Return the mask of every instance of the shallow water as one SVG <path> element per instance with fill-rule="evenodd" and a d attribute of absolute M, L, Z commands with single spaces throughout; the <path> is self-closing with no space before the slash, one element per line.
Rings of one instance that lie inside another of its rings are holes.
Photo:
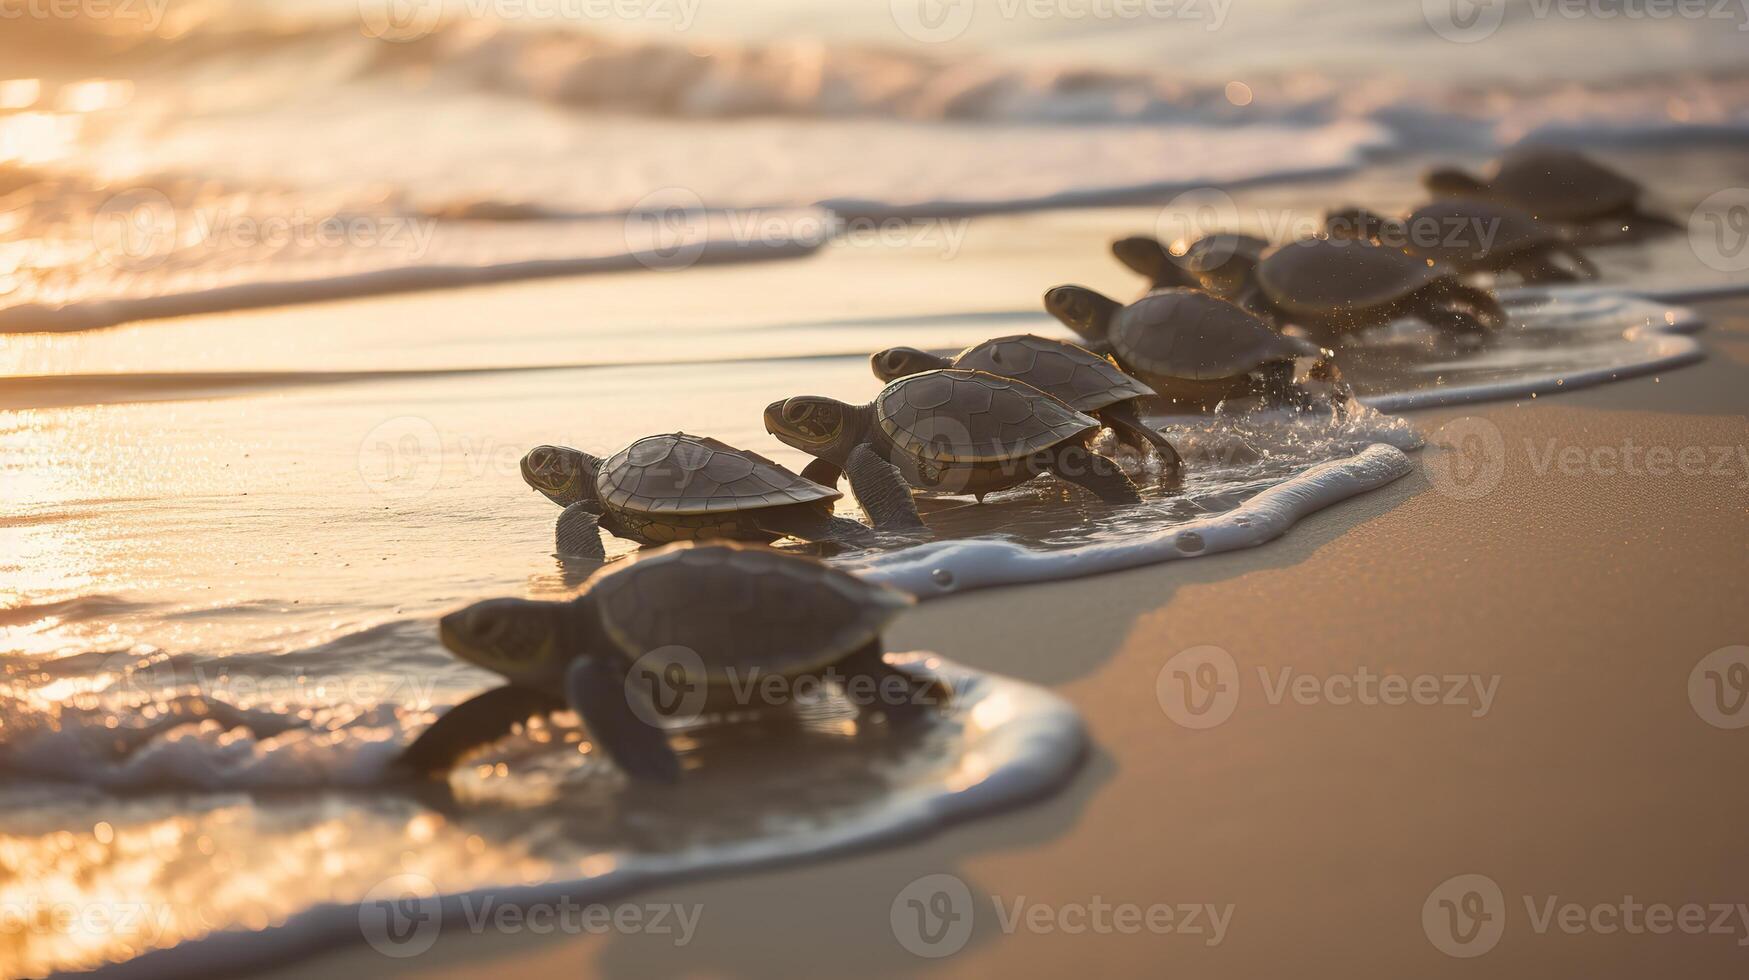
<path fill-rule="evenodd" d="M 816 691 L 793 713 L 675 732 L 687 777 L 673 788 L 632 785 L 602 761 L 566 714 L 502 741 L 444 786 L 377 785 L 386 756 L 430 716 L 414 711 L 343 719 L 308 709 L 301 715 L 262 712 L 245 723 L 266 730 L 257 737 L 221 734 L 221 725 L 182 728 L 173 743 L 139 751 L 126 763 L 107 765 L 91 756 L 108 750 L 71 722 L 84 709 L 69 705 L 64 732 L 8 741 L 8 751 L 116 791 L 130 785 L 121 770 L 148 768 L 139 755 L 180 755 L 151 778 L 154 789 L 178 778 L 202 793 L 131 795 L 26 785 L 2 806 L 0 898 L 12 909 L 112 909 L 110 928 L 9 930 L 0 957 L 10 973 L 32 974 L 133 958 L 119 976 L 178 977 L 218 968 L 234 970 L 299 949 L 361 935 L 390 956 L 485 907 L 599 903 L 674 877 L 812 857 L 935 828 L 1047 792 L 1074 771 L 1084 749 L 1080 721 L 1066 702 L 1031 686 L 968 670 L 925 653 L 890 658 L 948 685 L 952 692 L 919 723 L 898 729 L 864 721 L 830 691 Z M 397 901 L 419 929 L 391 929 L 382 901 Z M 209 941 L 139 956 L 213 933 Z"/>
<path fill-rule="evenodd" d="M 0 769 L 0 907 L 132 908 L 136 926 L 0 935 L 0 973 L 31 973 L 121 960 L 124 974 L 184 976 L 374 934 L 356 904 L 380 884 L 451 917 L 461 894 L 489 888 L 499 901 L 596 900 L 666 878 L 913 835 L 1047 791 L 1071 773 L 1083 740 L 1074 712 L 1046 692 L 939 663 L 959 697 L 927 727 L 899 736 L 826 704 L 796 728 L 740 723 L 685 736 L 688 780 L 674 791 L 631 788 L 598 761 L 568 715 L 497 744 L 441 796 L 382 788 L 382 765 L 440 711 L 496 682 L 440 649 L 433 619 L 485 595 L 568 596 L 591 570 L 552 558 L 554 506 L 522 484 L 516 460 L 546 441 L 607 453 L 651 431 L 700 431 L 802 467 L 759 428 L 770 399 L 807 391 L 863 402 L 876 391 L 866 353 L 898 343 L 949 351 L 1000 333 L 1066 335 L 1037 305 L 1045 287 L 1074 280 L 1126 297 L 1141 287 L 1104 252 L 1113 236 L 1165 230 L 1174 191 L 1212 183 L 1234 191 L 1233 222 L 1277 238 L 1334 201 L 1284 179 L 1394 159 L 1399 186 L 1367 178 L 1356 197 L 1378 208 L 1410 205 L 1421 153 L 1476 158 L 1526 134 L 1623 145 L 1734 137 L 1743 127 L 1745 33 L 1703 22 L 1576 25 L 1512 15 L 1493 44 L 1453 45 L 1429 32 L 1413 7 L 1342 2 L 1309 21 L 1266 4 L 1233 6 L 1229 26 L 991 17 L 985 2 L 964 37 L 940 46 L 898 37 L 887 0 L 825 7 L 788 0 L 700 8 L 696 32 L 625 23 L 540 38 L 476 23 L 396 46 L 361 36 L 352 0 L 336 0 L 314 24 L 307 4 L 230 4 L 228 22 L 181 3 L 157 36 L 103 41 L 75 23 L 10 21 L 1 36 L 0 137 Z M 1605 291 L 1520 292 L 1511 332 L 1466 348 L 1410 328 L 1370 336 L 1341 355 L 1361 400 L 1346 416 L 1232 412 L 1212 420 L 1160 419 L 1192 465 L 1182 486 L 1123 456 L 1148 497 L 1139 507 L 1108 508 L 1044 479 L 986 502 L 927 501 L 936 540 L 831 558 L 927 598 L 1265 545 L 1305 515 L 1406 474 L 1420 434 L 1393 411 L 1463 400 L 1527 397 L 1677 366 L 1699 355 L 1682 307 L 1620 295 L 1741 286 L 1701 239 L 1677 237 L 1599 252 Z M 1629 161 L 1679 217 L 1736 176 L 1732 150 Z M 600 275 L 382 298 L 374 294 L 592 272 Z M 242 930 L 134 960 L 144 951 L 217 930 Z M 1275 184 L 1286 197 L 1253 210 L 1247 192 Z M 290 18 L 291 30 L 256 35 L 263 13 Z"/>

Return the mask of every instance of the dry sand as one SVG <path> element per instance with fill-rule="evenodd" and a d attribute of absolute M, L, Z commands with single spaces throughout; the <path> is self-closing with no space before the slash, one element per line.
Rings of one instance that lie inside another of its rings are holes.
<path fill-rule="evenodd" d="M 921 647 L 1056 689 L 1084 712 L 1094 747 L 1083 771 L 1060 795 L 1019 811 L 960 826 L 931 839 L 843 859 L 662 888 L 635 900 L 703 904 L 698 936 L 683 949 L 658 936 L 446 935 L 430 953 L 403 962 L 349 949 L 273 974 L 452 977 L 815 976 L 1244 976 L 1741 977 L 1749 958 L 1749 925 L 1731 914 L 1729 935 L 1539 932 L 1525 904 L 1566 903 L 1748 903 L 1749 731 L 1711 728 L 1689 704 L 1688 676 L 1710 650 L 1749 642 L 1749 474 L 1739 453 L 1749 440 L 1749 302 L 1709 308 L 1708 361 L 1670 374 L 1540 399 L 1415 414 L 1434 442 L 1447 422 L 1472 416 L 1498 427 L 1504 449 L 1498 487 L 1476 500 L 1440 492 L 1425 471 L 1442 451 L 1423 451 L 1420 471 L 1390 487 L 1319 514 L 1265 548 L 1062 584 L 992 591 L 929 604 L 908 617 L 892 638 L 895 648 Z M 1492 705 L 1398 705 L 1271 703 L 1257 669 L 1329 678 L 1356 674 L 1477 675 L 1496 686 Z M 1055 906 L 1114 903 L 1233 906 L 1226 936 L 1002 931 L 993 902 Z M 976 929 L 963 950 L 938 960 L 919 959 L 897 941 L 889 917 L 895 895 L 915 878 L 942 872 L 963 878 L 974 900 Z M 1175 724 L 1156 700 L 1156 677 L 1172 655 L 1199 644 L 1223 647 L 1239 665 L 1239 704 L 1225 723 L 1200 732 Z M 1503 894 L 1504 936 L 1480 959 L 1449 958 L 1424 932 L 1423 906 L 1436 885 L 1465 872 L 1491 876 Z M 1563 447 L 1731 447 L 1730 475 L 1571 475 L 1537 468 L 1550 443 Z"/>

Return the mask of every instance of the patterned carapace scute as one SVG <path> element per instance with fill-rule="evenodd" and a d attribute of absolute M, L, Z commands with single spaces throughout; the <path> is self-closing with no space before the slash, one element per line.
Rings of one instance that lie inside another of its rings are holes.
<path fill-rule="evenodd" d="M 1079 411 L 1090 412 L 1125 400 L 1154 395 L 1153 391 L 1140 381 L 1125 374 L 1107 359 L 1075 345 L 1032 335 L 1018 335 L 993 339 L 967 349 L 955 358 L 954 367 L 985 372 L 1021 381 L 1057 398 Z"/>
<path fill-rule="evenodd" d="M 675 433 L 642 438 L 607 460 L 598 473 L 598 493 L 606 505 L 635 513 L 668 514 L 704 514 L 836 500 L 841 493 L 810 481 L 755 453 L 736 448 L 711 438 Z"/>
<path fill-rule="evenodd" d="M 1258 268 L 1259 281 L 1273 303 L 1289 313 L 1316 317 L 1336 313 L 1375 309 L 1406 297 L 1449 273 L 1399 251 L 1363 242 L 1313 238 L 1286 244 L 1264 260 Z"/>
<path fill-rule="evenodd" d="M 1281 335 L 1255 316 L 1233 304 L 1197 290 L 1169 289 L 1155 291 L 1120 311 L 1112 325 L 1111 342 L 1120 359 L 1142 372 L 1192 380 L 1210 380 L 1244 375 L 1264 364 L 1318 354 L 1318 347 L 1303 339 Z"/>
<path fill-rule="evenodd" d="M 909 594 L 866 581 L 812 558 L 730 543 L 671 546 L 597 574 L 587 585 L 609 636 L 628 658 L 664 658 L 692 673 L 702 665 L 708 680 L 722 681 L 730 670 L 744 676 L 753 669 L 789 674 L 820 669 L 874 640 L 896 614 L 916 602 Z M 645 659 L 643 666 L 665 667 Z"/>
<path fill-rule="evenodd" d="M 1541 217 L 1556 220 L 1583 220 L 1633 205 L 1642 191 L 1637 183 L 1600 165 L 1581 154 L 1560 148 L 1534 147 L 1509 154 L 1501 163 L 1490 184 L 1490 191 L 1516 202 Z"/>
<path fill-rule="evenodd" d="M 876 397 L 875 409 L 879 425 L 899 449 L 929 461 L 963 463 L 999 462 L 1027 456 L 1100 426 L 1098 421 L 1023 383 L 977 371 L 950 369 L 922 373 L 893 382 Z"/>
<path fill-rule="evenodd" d="M 1460 268 L 1492 256 L 1507 256 L 1538 248 L 1560 244 L 1563 240 L 1551 227 L 1539 224 L 1528 214 L 1514 207 L 1481 200 L 1452 198 L 1434 201 L 1415 210 L 1406 221 L 1406 242 L 1414 255 Z"/>

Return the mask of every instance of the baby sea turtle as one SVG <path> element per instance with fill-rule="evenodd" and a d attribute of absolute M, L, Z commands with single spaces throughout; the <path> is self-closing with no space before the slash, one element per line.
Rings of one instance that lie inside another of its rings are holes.
<path fill-rule="evenodd" d="M 1113 430 L 1120 441 L 1145 454 L 1150 444 L 1157 450 L 1164 465 L 1171 471 L 1180 467 L 1180 457 L 1170 442 L 1159 432 L 1145 425 L 1135 412 L 1137 399 L 1155 396 L 1155 392 L 1140 381 L 1120 371 L 1110 360 L 1076 345 L 1033 335 L 1017 335 L 993 339 L 969 348 L 950 359 L 909 347 L 893 347 L 871 356 L 872 372 L 885 383 L 926 371 L 953 368 L 981 371 L 1026 383 L 1097 419 Z"/>
<path fill-rule="evenodd" d="M 857 406 L 820 396 L 797 396 L 771 403 L 763 412 L 767 430 L 785 443 L 810 454 L 847 474 L 857 499 L 875 519 L 899 505 L 911 506 L 909 486 L 933 493 L 983 495 L 1021 484 L 1047 471 L 1112 503 L 1139 502 L 1138 490 L 1112 461 L 1086 448 L 1085 440 L 1099 429 L 1099 421 L 1028 385 L 980 371 L 947 369 L 907 376 L 888 384 L 870 404 Z"/>
<path fill-rule="evenodd" d="M 620 769 L 637 780 L 674 781 L 680 764 L 659 722 L 684 704 L 705 713 L 764 707 L 746 702 L 773 689 L 761 678 L 832 675 L 852 702 L 901 723 L 926 711 L 924 692 L 937 690 L 933 683 L 885 663 L 880 635 L 895 615 L 915 602 L 911 595 L 865 581 L 813 559 L 756 545 L 680 543 L 604 569 L 590 578 L 574 601 L 542 601 L 508 598 L 481 601 L 441 618 L 439 632 L 443 645 L 461 659 L 501 675 L 509 682 L 450 709 L 412 743 L 397 760 L 403 769 L 419 775 L 442 774 L 472 749 L 491 743 L 531 717 L 571 707 L 579 713 L 592 739 Z"/>
<path fill-rule="evenodd" d="M 1259 394 L 1276 401 L 1303 401 L 1293 382 L 1297 358 L 1321 358 L 1325 352 L 1307 340 L 1280 334 L 1259 318 L 1227 301 L 1193 289 L 1159 289 L 1126 306 L 1084 286 L 1068 285 L 1052 288 L 1045 296 L 1045 309 L 1083 337 L 1095 353 L 1110 353 L 1124 369 L 1145 381 L 1166 401 L 1187 409 L 1207 410 L 1230 398 Z"/>
<path fill-rule="evenodd" d="M 1293 323 L 1321 336 L 1332 337 L 1407 317 L 1415 317 L 1439 329 L 1468 334 L 1497 329 L 1506 323 L 1505 314 L 1491 292 L 1461 283 L 1450 269 L 1366 241 L 1312 238 L 1284 245 L 1259 262 L 1241 303 L 1254 312 L 1272 317 L 1279 323 Z"/>
<path fill-rule="evenodd" d="M 1219 232 L 1205 236 L 1190 244 L 1182 255 L 1175 255 L 1157 239 L 1145 236 L 1135 236 L 1115 241 L 1112 246 L 1113 254 L 1130 269 L 1148 278 L 1151 288 L 1201 288 L 1223 298 L 1233 298 L 1243 288 L 1246 274 L 1270 244 L 1263 239 L 1247 234 Z M 1236 256 L 1251 261 L 1236 263 L 1230 261 Z"/>
<path fill-rule="evenodd" d="M 697 539 L 722 538 L 768 542 L 788 535 L 807 540 L 830 540 L 862 547 L 873 542 L 873 533 L 860 523 L 834 516 L 832 503 L 842 495 L 753 452 L 738 449 L 711 438 L 675 433 L 644 437 L 605 460 L 569 447 L 539 446 L 525 455 L 520 463 L 525 482 L 565 509 L 557 522 L 557 546 L 560 556 L 605 559 L 600 529 L 645 545 Z"/>
<path fill-rule="evenodd" d="M 1616 238 L 1682 230 L 1682 226 L 1668 217 L 1642 210 L 1639 203 L 1644 190 L 1639 183 L 1575 151 L 1563 148 L 1530 146 L 1508 152 L 1485 179 L 1451 167 L 1434 169 L 1423 176 L 1423 184 L 1434 196 L 1496 198 L 1521 207 L 1539 219 L 1559 223 L 1581 231 L 1590 230 L 1597 238 Z"/>
<path fill-rule="evenodd" d="M 1404 219 L 1387 218 L 1354 206 L 1327 213 L 1326 226 L 1332 237 L 1365 239 L 1450 268 L 1464 275 L 1480 272 L 1517 274 L 1525 283 L 1572 282 L 1597 276 L 1597 268 L 1585 254 L 1554 230 L 1512 205 L 1477 199 L 1449 198 L 1423 205 Z"/>

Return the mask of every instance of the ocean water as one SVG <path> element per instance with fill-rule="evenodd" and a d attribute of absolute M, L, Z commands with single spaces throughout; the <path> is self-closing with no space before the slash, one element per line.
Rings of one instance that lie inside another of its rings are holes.
<path fill-rule="evenodd" d="M 0 933 L 0 973 L 109 968 L 118 975 L 176 976 L 279 957 L 322 938 L 370 939 L 372 899 L 407 896 L 441 918 L 484 889 L 509 902 L 609 899 L 655 881 L 913 836 L 1047 792 L 1074 773 L 1084 741 L 1072 708 L 1040 688 L 915 653 L 957 696 L 914 733 L 867 730 L 828 699 L 777 738 L 755 723 L 679 734 L 689 778 L 672 792 L 628 787 L 565 714 L 498 744 L 437 792 L 383 786 L 383 764 L 441 711 L 495 683 L 436 644 L 435 617 L 478 597 L 570 595 L 592 569 L 552 557 L 554 506 L 522 484 L 516 461 L 539 442 L 609 452 L 648 432 L 694 430 L 802 466 L 760 428 L 762 406 L 803 391 L 865 402 L 877 389 L 866 354 L 897 343 L 948 351 L 1006 332 L 1067 336 L 1038 306 L 1045 287 L 1074 280 L 1126 297 L 1141 287 L 1104 253 L 1112 236 L 1164 228 L 1162 204 L 1188 188 L 1220 188 L 1238 225 L 1310 215 L 1327 202 L 1312 174 L 1396 205 L 1402 177 L 1438 155 L 1474 160 L 1528 134 L 1594 144 L 1644 165 L 1648 145 L 1705 167 L 1644 166 L 1663 207 L 1685 216 L 1741 167 L 1745 38 L 1734 23 L 1549 18 L 1517 5 L 1484 43 L 1446 40 L 1413 4 L 1190 5 L 1142 21 L 978 2 L 958 34 L 938 40 L 904 3 L 654 5 L 636 22 L 476 18 L 468 5 L 412 6 L 413 21 L 372 21 L 355 3 L 169 3 L 151 21 L 0 20 L 0 274 L 0 780 L 0 906 L 42 910 L 136 905 L 136 925 L 73 933 L 47 925 Z M 1434 404 L 1537 395 L 1677 367 L 1700 356 L 1697 318 L 1672 297 L 1742 285 L 1726 258 L 1682 237 L 1598 252 L 1607 277 L 1597 288 L 1508 292 L 1515 326 L 1488 345 L 1460 345 L 1405 325 L 1374 333 L 1341 353 L 1358 398 L 1345 415 L 1230 411 L 1212 419 L 1157 417 L 1193 464 L 1182 487 L 1161 487 L 1146 461 L 1121 457 L 1147 495 L 1138 507 L 1107 508 L 1043 480 L 989 500 L 927 502 L 934 539 L 830 557 L 927 598 L 1264 545 L 1310 513 L 1410 473 L 1422 436 L 1403 412 Z"/>

